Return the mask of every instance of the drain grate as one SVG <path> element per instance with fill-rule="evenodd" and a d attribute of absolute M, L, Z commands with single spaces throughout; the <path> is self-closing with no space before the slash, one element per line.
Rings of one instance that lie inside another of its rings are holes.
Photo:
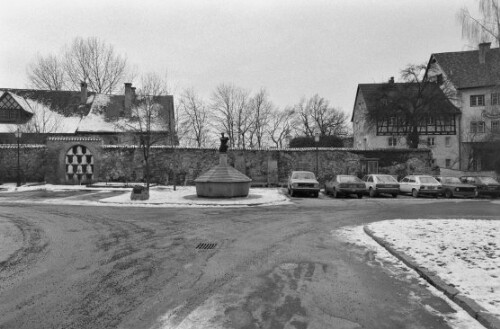
<path fill-rule="evenodd" d="M 196 247 L 196 249 L 206 250 L 213 249 L 217 246 L 217 243 L 199 243 Z"/>

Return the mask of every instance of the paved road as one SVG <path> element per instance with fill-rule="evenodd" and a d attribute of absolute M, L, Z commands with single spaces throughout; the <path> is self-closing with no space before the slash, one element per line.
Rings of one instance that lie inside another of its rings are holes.
<path fill-rule="evenodd" d="M 487 200 L 458 201 L 414 199 L 334 199 L 323 197 L 318 199 L 294 198 L 294 205 L 275 207 L 189 209 L 50 206 L 26 204 L 9 204 L 0 198 L 0 236 L 10 247 L 0 245 L 0 328 L 189 328 L 339 328 L 449 328 L 442 318 L 428 311 L 429 307 L 444 313 L 454 312 L 444 301 L 433 296 L 424 286 L 392 276 L 383 265 L 373 261 L 375 256 L 360 247 L 337 240 L 330 232 L 341 227 L 392 218 L 496 218 L 500 207 Z M 201 243 L 217 243 L 214 249 L 200 250 L 195 248 Z"/>

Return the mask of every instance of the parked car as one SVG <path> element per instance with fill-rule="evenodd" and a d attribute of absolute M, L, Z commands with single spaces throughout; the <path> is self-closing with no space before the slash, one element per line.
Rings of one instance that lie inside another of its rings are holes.
<path fill-rule="evenodd" d="M 477 196 L 491 196 L 492 198 L 496 198 L 500 196 L 500 184 L 497 180 L 492 177 L 488 176 L 463 176 L 459 179 L 464 183 L 469 184 L 476 186 L 477 190 Z"/>
<path fill-rule="evenodd" d="M 349 175 L 336 175 L 330 180 L 325 183 L 325 193 L 333 195 L 335 198 L 346 195 L 355 194 L 361 199 L 366 189 L 364 182 L 355 176 Z"/>
<path fill-rule="evenodd" d="M 320 189 L 319 184 L 315 177 L 314 173 L 307 171 L 293 171 L 289 177 L 287 185 L 289 196 L 294 196 L 298 193 L 306 193 L 311 194 L 315 197 L 318 197 Z"/>
<path fill-rule="evenodd" d="M 410 175 L 403 178 L 400 182 L 400 189 L 401 193 L 407 193 L 411 194 L 415 198 L 420 196 L 425 195 L 433 196 L 437 198 L 442 192 L 442 185 L 434 177 L 426 175 Z"/>
<path fill-rule="evenodd" d="M 477 197 L 477 189 L 474 185 L 466 184 L 462 183 L 460 179 L 457 177 L 437 176 L 436 179 L 442 184 L 443 190 L 443 194 L 446 198 L 459 197 Z"/>
<path fill-rule="evenodd" d="M 371 174 L 363 177 L 362 179 L 365 183 L 365 187 L 370 197 L 375 197 L 381 194 L 388 194 L 392 195 L 392 197 L 396 198 L 400 191 L 400 186 L 398 181 L 394 177 L 390 175 L 380 174 Z"/>

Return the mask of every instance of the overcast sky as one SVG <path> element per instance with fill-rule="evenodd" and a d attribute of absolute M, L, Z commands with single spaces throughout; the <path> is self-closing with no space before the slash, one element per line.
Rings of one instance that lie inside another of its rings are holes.
<path fill-rule="evenodd" d="M 351 0 L 347 1 L 321 0 L 230 0 L 224 1 L 164 0 L 108 1 L 100 0 L 72 1 L 62 0 L 30 1 L 16 0 L 2 3 L 0 62 L 0 88 L 26 88 L 26 65 L 38 54 L 57 53 L 75 37 L 96 36 L 112 44 L 119 53 L 126 54 L 129 63 L 136 66 L 140 72 L 167 71 L 175 95 L 187 87 L 192 87 L 201 95 L 208 98 L 212 90 L 220 83 L 231 83 L 254 92 L 263 87 L 267 89 L 273 102 L 281 108 L 296 103 L 304 96 L 308 97 L 317 93 L 348 113 L 352 111 L 357 84 L 387 81 L 391 75 L 398 78 L 400 69 L 409 63 L 426 62 L 432 53 L 471 49 L 461 37 L 461 31 L 455 17 L 458 9 L 464 6 L 475 9 L 475 0 Z"/>

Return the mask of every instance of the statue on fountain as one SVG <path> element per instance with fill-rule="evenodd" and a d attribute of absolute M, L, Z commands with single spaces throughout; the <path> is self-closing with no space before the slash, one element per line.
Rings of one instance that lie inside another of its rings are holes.
<path fill-rule="evenodd" d="M 220 153 L 226 153 L 228 149 L 228 145 L 227 144 L 229 140 L 229 138 L 224 136 L 224 133 L 221 133 L 221 137 L 222 136 L 220 139 L 221 143 L 219 150 Z"/>

